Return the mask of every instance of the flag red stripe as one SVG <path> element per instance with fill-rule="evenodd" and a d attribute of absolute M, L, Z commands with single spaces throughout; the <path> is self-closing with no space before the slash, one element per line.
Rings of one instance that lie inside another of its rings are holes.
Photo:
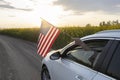
<path fill-rule="evenodd" d="M 41 33 L 39 35 L 38 41 L 39 41 L 37 46 L 38 50 L 37 53 L 43 57 L 45 57 L 50 50 L 50 49 L 52 46 L 54 42 L 60 33 L 60 30 L 56 28 L 52 25 L 51 24 L 44 20 L 42 20 L 41 27 Z M 47 34 L 46 32 L 47 30 Z M 43 34 L 44 33 L 46 34 Z"/>
<path fill-rule="evenodd" d="M 50 49 L 52 46 L 54 42 L 60 33 L 59 29 L 58 32 L 55 33 L 57 33 L 51 42 L 51 44 L 49 44 L 50 46 L 49 45 L 47 50 L 46 48 L 46 53 L 44 53 L 43 57 L 45 57 L 50 50 Z"/>
<path fill-rule="evenodd" d="M 46 34 L 44 39 L 43 39 L 38 51 L 40 54 L 41 56 L 42 52 L 41 54 L 41 49 L 42 49 L 49 35 L 49 33 L 51 33 L 53 27 L 51 27 L 47 34 Z"/>
<path fill-rule="evenodd" d="M 55 33 L 56 34 L 54 34 L 46 48 L 46 49 L 43 54 L 43 57 L 45 57 L 48 52 L 52 46 L 52 45 L 58 36 L 60 32 L 57 28 Z"/>
<path fill-rule="evenodd" d="M 47 34 L 45 36 L 40 45 L 38 52 L 41 54 L 42 54 L 41 51 L 41 50 L 45 43 L 52 30 L 54 28 L 52 27 L 51 27 Z"/>
<path fill-rule="evenodd" d="M 40 44 L 42 37 L 43 37 L 41 33 L 40 34 L 38 41 L 39 41 L 37 47 L 38 48 Z"/>
<path fill-rule="evenodd" d="M 41 37 L 39 41 L 38 48 L 39 48 L 41 43 L 45 36 L 41 34 Z"/>
<path fill-rule="evenodd" d="M 52 32 L 50 34 L 47 39 L 47 40 L 43 46 L 41 50 L 41 54 L 42 52 L 41 56 L 42 55 L 47 46 L 47 45 L 51 39 L 54 34 L 55 30 L 55 28 L 53 28 Z"/>
<path fill-rule="evenodd" d="M 54 34 L 46 47 L 46 48 L 42 56 L 44 57 L 47 53 L 47 50 L 48 52 L 51 44 L 52 44 L 52 40 L 53 40 L 56 34 L 57 29 Z"/>
<path fill-rule="evenodd" d="M 40 41 L 40 39 L 42 35 L 40 32 L 39 36 L 38 41 L 37 49 L 38 48 Z"/>
<path fill-rule="evenodd" d="M 45 36 L 41 34 L 41 38 L 40 38 L 38 46 L 38 50 L 37 53 L 39 54 L 40 45 Z"/>
<path fill-rule="evenodd" d="M 55 29 L 54 27 L 52 31 L 47 39 L 47 40 L 43 47 L 41 51 L 42 54 L 41 55 L 43 54 L 46 49 L 46 48 L 50 42 L 51 39 L 54 35 L 56 31 L 56 27 Z"/>
<path fill-rule="evenodd" d="M 40 41 L 39 39 L 38 51 L 39 52 L 40 47 L 43 39 L 44 39 L 45 36 L 41 34 L 42 35 Z"/>
<path fill-rule="evenodd" d="M 41 40 L 41 45 L 40 43 L 39 50 L 40 50 L 42 46 L 43 46 L 45 41 L 47 38 L 47 36 L 48 34 L 44 36 L 43 40 Z M 49 34 L 52 28 L 48 31 Z M 44 35 L 43 33 L 42 35 Z"/>
<path fill-rule="evenodd" d="M 38 39 L 39 42 L 41 35 L 41 34 L 40 32 Z"/>

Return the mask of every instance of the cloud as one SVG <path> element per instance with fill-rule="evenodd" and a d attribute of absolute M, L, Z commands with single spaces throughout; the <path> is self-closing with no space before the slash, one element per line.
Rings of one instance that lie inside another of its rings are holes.
<path fill-rule="evenodd" d="M 63 6 L 65 10 L 74 10 L 72 11 L 80 12 L 81 14 L 81 12 L 96 11 L 102 11 L 112 13 L 114 13 L 118 12 L 116 13 L 120 12 L 120 8 L 115 6 L 120 4 L 120 0 L 58 0 L 56 1 L 52 4 L 59 5 Z"/>
<path fill-rule="evenodd" d="M 3 9 L 12 9 L 17 10 L 28 11 L 32 11 L 32 9 L 26 8 L 17 8 L 13 6 L 9 5 L 11 4 L 3 0 L 0 0 L 0 8 Z"/>
<path fill-rule="evenodd" d="M 118 8 L 120 8 L 120 4 L 115 6 Z"/>
<path fill-rule="evenodd" d="M 17 17 L 14 15 L 8 15 L 8 17 Z"/>
<path fill-rule="evenodd" d="M 32 9 L 19 8 L 16 8 L 12 6 L 8 5 L 0 5 L 0 8 L 12 9 L 19 10 L 28 11 L 32 11 Z"/>
<path fill-rule="evenodd" d="M 5 5 L 1 4 L 3 5 L 0 5 L 1 8 L 6 8 L 15 9 L 13 6 L 7 5 L 4 4 Z"/>
<path fill-rule="evenodd" d="M 27 9 L 23 8 L 14 8 L 18 10 L 28 11 L 32 11 L 34 9 L 29 9 L 25 8 Z"/>

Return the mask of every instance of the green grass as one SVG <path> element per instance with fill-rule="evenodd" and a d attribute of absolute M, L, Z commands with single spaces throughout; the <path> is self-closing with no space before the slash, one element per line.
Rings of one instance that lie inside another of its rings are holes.
<path fill-rule="evenodd" d="M 16 28 L 12 28 L 14 29 L 6 29 L 0 30 L 0 34 L 14 37 L 26 40 L 34 42 L 37 42 L 37 40 L 39 33 L 40 29 L 38 28 L 18 28 L 20 29 Z"/>
<path fill-rule="evenodd" d="M 73 26 L 74 27 L 68 26 L 70 27 L 64 27 L 60 28 L 61 32 L 61 33 L 55 42 L 53 46 L 53 49 L 56 49 L 61 48 L 67 44 L 72 41 L 71 37 L 75 37 L 73 38 L 80 37 L 78 38 L 88 35 L 93 34 L 99 31 L 107 30 L 116 29 L 120 29 L 120 24 L 116 24 L 118 25 L 104 26 L 99 27 L 101 26 L 95 26 L 81 27 L 77 26 L 79 27 Z M 5 35 L 6 35 L 22 39 L 30 41 L 37 43 L 37 41 L 39 34 L 40 29 L 38 28 L 23 28 L 17 29 L 13 28 L 15 29 L 8 29 L 0 30 L 0 34 Z"/>
<path fill-rule="evenodd" d="M 79 38 L 77 37 L 81 38 L 81 37 L 96 33 L 97 32 L 105 30 L 118 29 L 120 29 L 120 25 L 115 25 L 111 26 L 105 26 L 99 27 L 95 26 L 91 27 L 68 27 L 60 28 L 61 32 L 60 36 L 58 37 L 53 46 L 54 50 L 55 49 L 61 48 L 67 44 L 72 41 L 71 37 L 74 38 Z M 68 34 L 70 35 L 68 37 L 67 33 Z M 65 34 L 66 32 L 67 34 Z"/>

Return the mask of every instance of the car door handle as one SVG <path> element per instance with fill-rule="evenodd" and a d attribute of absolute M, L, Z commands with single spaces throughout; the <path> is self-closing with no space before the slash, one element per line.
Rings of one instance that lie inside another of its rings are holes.
<path fill-rule="evenodd" d="M 83 80 L 83 77 L 78 75 L 74 77 L 77 79 L 75 80 Z"/>

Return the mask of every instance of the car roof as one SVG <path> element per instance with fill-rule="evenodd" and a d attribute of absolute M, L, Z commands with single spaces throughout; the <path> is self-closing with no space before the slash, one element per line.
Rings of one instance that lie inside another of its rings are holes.
<path fill-rule="evenodd" d="M 83 37 L 83 38 L 80 39 L 82 40 L 91 38 L 95 38 L 106 39 L 116 39 L 114 38 L 119 39 L 120 39 L 120 29 L 115 29 L 117 30 L 107 30 L 101 31 L 91 35 Z"/>

